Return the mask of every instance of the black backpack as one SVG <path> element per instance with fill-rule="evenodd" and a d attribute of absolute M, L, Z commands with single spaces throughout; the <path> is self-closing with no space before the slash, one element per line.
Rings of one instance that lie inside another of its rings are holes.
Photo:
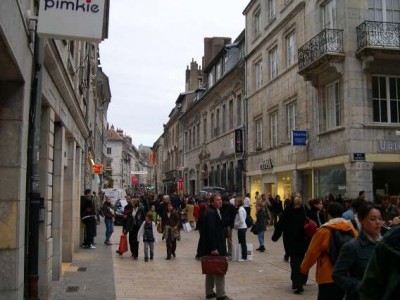
<path fill-rule="evenodd" d="M 331 229 L 330 241 L 329 248 L 329 254 L 328 252 L 331 261 L 333 265 L 335 264 L 340 252 L 341 247 L 347 242 L 354 238 L 355 237 L 353 231 L 349 230 L 350 231 L 344 231 L 333 229 Z"/>

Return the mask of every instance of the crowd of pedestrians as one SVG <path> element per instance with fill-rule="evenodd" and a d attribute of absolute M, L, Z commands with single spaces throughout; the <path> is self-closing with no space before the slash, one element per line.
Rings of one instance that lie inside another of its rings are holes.
<path fill-rule="evenodd" d="M 288 279 L 295 294 L 302 294 L 307 284 L 309 270 L 316 264 L 316 281 L 318 285 L 318 300 L 398 299 L 400 291 L 400 233 L 399 204 L 387 195 L 381 197 L 378 204 L 366 200 L 364 191 L 360 191 L 359 196 L 353 200 L 330 196 L 325 199 L 313 199 L 305 202 L 298 192 L 282 201 L 278 194 L 273 197 L 271 193 L 261 194 L 256 192 L 253 204 L 249 193 L 242 197 L 235 194 L 208 194 L 202 197 L 187 195 L 158 195 L 147 193 L 139 196 L 130 194 L 126 196 L 127 204 L 124 209 L 122 234 L 129 238 L 129 247 L 133 261 L 139 258 L 139 244 L 143 243 L 144 262 L 154 259 L 154 243 L 158 243 L 159 235 L 166 245 L 165 260 L 171 260 L 178 255 L 177 247 L 181 230 L 197 231 L 199 236 L 195 259 L 211 255 L 222 256 L 245 263 L 248 259 L 247 235 L 250 231 L 257 236 L 259 245 L 257 251 L 268 253 L 264 237 L 268 224 L 273 228 L 272 241 L 276 242 L 282 238 L 285 252 L 282 257 L 290 264 L 291 273 Z M 114 230 L 113 222 L 115 214 L 110 199 L 103 195 L 103 199 L 96 199 L 97 195 L 86 189 L 81 201 L 81 216 L 85 229 L 85 237 L 82 247 L 95 250 L 96 221 L 100 214 L 103 218 L 106 228 L 104 243 L 111 246 L 110 238 Z M 205 295 L 206 299 L 230 300 L 225 291 L 225 275 L 207 274 L 205 278 Z M 312 235 L 303 225 L 309 221 L 316 225 Z M 236 232 L 238 247 L 232 242 Z M 117 250 L 118 255 L 123 255 L 123 251 Z M 189 227 L 183 226 L 186 222 Z"/>

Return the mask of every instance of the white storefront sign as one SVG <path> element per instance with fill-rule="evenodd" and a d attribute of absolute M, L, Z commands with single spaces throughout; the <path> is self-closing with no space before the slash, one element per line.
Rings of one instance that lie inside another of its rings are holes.
<path fill-rule="evenodd" d="M 38 26 L 37 31 L 39 36 L 58 39 L 79 40 L 83 40 L 99 42 L 103 39 L 103 22 L 105 14 L 105 0 L 40 0 Z"/>

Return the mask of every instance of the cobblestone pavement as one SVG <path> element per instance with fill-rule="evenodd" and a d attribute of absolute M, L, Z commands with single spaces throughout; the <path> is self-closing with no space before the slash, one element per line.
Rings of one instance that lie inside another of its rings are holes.
<path fill-rule="evenodd" d="M 53 300 L 76 299 L 88 300 L 93 299 L 144 300 L 164 300 L 177 299 L 188 300 L 205 299 L 204 282 L 206 277 L 201 274 L 201 263 L 194 258 L 198 239 L 198 231 L 181 232 L 181 239 L 177 244 L 176 258 L 165 260 L 166 254 L 165 242 L 161 241 L 155 245 L 155 256 L 153 261 L 145 262 L 143 256 L 143 243 L 140 243 L 139 260 L 133 260 L 129 252 L 121 256 L 115 253 L 118 248 L 118 243 L 122 228 L 116 225 L 112 238 L 113 246 L 104 245 L 102 240 L 104 223 L 98 226 L 97 249 L 93 250 L 82 249 L 75 254 L 73 263 L 68 267 L 61 280 L 53 283 L 49 299 Z M 227 295 L 235 300 L 270 299 L 317 299 L 317 286 L 314 280 L 315 276 L 315 268 L 311 270 L 308 282 L 302 295 L 295 295 L 291 289 L 290 274 L 290 264 L 283 261 L 283 248 L 281 240 L 276 243 L 271 242 L 272 229 L 269 227 L 265 237 L 267 251 L 263 253 L 254 250 L 253 260 L 245 262 L 230 262 L 225 281 Z M 248 242 L 253 244 L 254 248 L 258 247 L 257 237 L 248 231 L 247 236 Z M 85 272 L 79 271 L 78 268 L 87 268 Z M 71 287 L 78 287 L 77 291 L 71 291 Z M 234 232 L 234 242 L 238 240 Z"/>

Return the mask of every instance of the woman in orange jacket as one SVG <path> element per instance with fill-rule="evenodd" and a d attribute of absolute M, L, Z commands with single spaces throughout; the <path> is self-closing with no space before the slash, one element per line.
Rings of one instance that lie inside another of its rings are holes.
<path fill-rule="evenodd" d="M 317 262 L 316 273 L 316 281 L 318 284 L 318 300 L 342 300 L 344 296 L 344 291 L 335 284 L 332 279 L 333 265 L 329 254 L 330 250 L 330 242 L 332 230 L 347 231 L 351 231 L 354 236 L 358 236 L 358 234 L 351 222 L 341 218 L 343 212 L 343 208 L 339 203 L 333 202 L 328 206 L 327 212 L 328 214 L 328 221 L 319 228 L 313 237 L 300 268 L 300 273 L 307 274 L 312 266 Z"/>

